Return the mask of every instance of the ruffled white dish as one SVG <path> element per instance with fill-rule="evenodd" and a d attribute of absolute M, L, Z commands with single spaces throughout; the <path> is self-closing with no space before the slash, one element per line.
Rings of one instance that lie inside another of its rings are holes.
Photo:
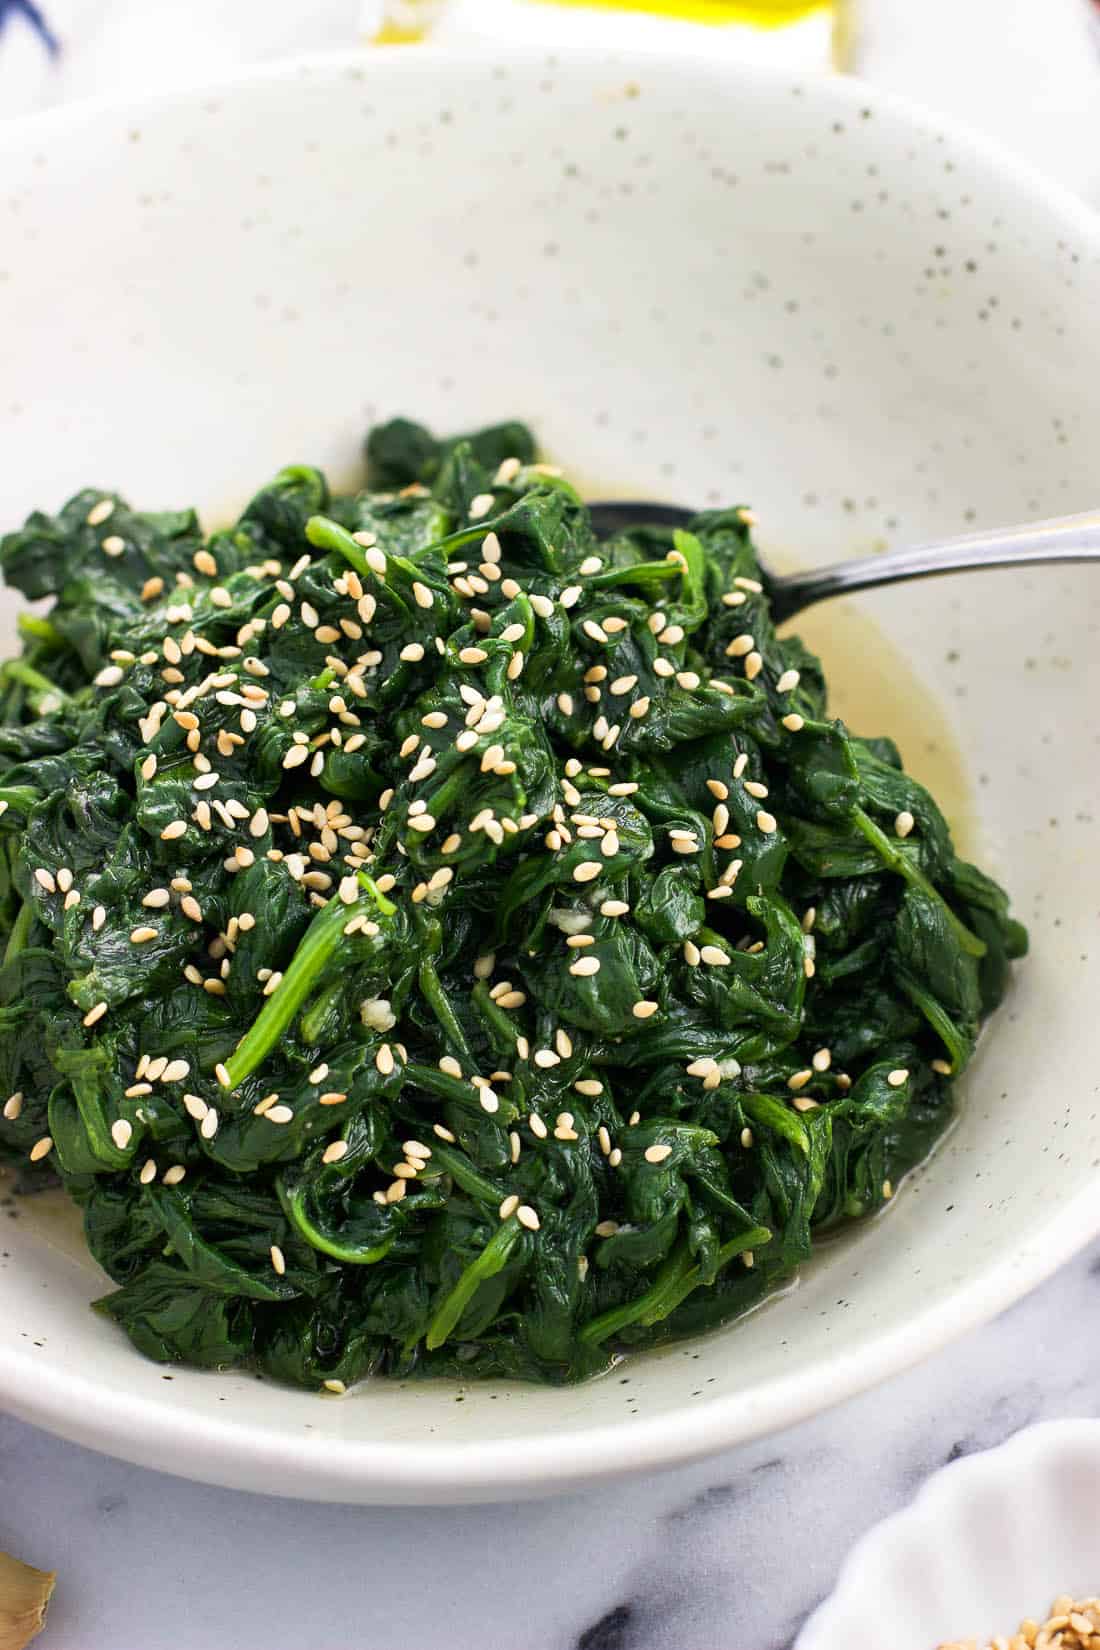
<path fill-rule="evenodd" d="M 1100 1594 L 1100 1420 L 1070 1420 L 1027 1427 L 1001 1447 L 954 1462 L 928 1480 L 910 1506 L 875 1527 L 859 1541 L 844 1564 L 834 1593 L 806 1623 L 794 1650 L 932 1650 L 943 1641 L 971 1638 L 983 1645 L 996 1634 L 1010 1636 L 1026 1615 L 1044 1621 L 1053 1598 L 1064 1593 L 1079 1598 Z"/>

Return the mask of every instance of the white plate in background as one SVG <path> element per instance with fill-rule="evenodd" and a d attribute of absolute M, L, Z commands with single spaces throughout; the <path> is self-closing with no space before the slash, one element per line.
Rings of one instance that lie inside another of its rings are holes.
<path fill-rule="evenodd" d="M 1100 1420 L 1067 1420 L 1030 1426 L 996 1449 L 963 1458 L 933 1474 L 910 1505 L 871 1530 L 857 1544 L 844 1564 L 834 1593 L 806 1623 L 793 1650 L 897 1650 L 934 1650 L 941 1642 L 972 1639 L 984 1646 L 998 1633 L 1009 1639 L 1023 1618 L 1045 1621 L 1054 1598 L 1067 1594 L 1075 1599 L 1100 1596 Z"/>

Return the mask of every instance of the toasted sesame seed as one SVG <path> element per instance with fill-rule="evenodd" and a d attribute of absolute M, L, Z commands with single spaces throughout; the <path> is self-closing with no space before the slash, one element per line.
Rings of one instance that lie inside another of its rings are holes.
<path fill-rule="evenodd" d="M 727 952 L 716 946 L 708 944 L 699 949 L 699 955 L 703 963 L 712 966 L 728 966 L 730 958 Z"/>
<path fill-rule="evenodd" d="M 288 1124 L 293 1120 L 294 1114 L 292 1108 L 283 1104 L 278 1104 L 269 1108 L 264 1115 L 269 1122 L 278 1125 Z"/>
<path fill-rule="evenodd" d="M 158 930 L 151 926 L 138 926 L 130 932 L 131 943 L 138 944 L 146 943 L 157 938 Z"/>
<path fill-rule="evenodd" d="M 185 835 L 188 828 L 186 820 L 176 820 L 169 823 L 160 833 L 161 840 L 173 840 Z"/>
<path fill-rule="evenodd" d="M 829 1048 L 821 1048 L 815 1052 L 812 1057 L 811 1064 L 814 1070 L 819 1073 L 827 1071 L 830 1067 L 832 1058 Z"/>
<path fill-rule="evenodd" d="M 797 713 L 791 713 L 782 717 L 782 724 L 789 732 L 797 732 L 802 730 L 805 725 L 804 718 Z"/>
<path fill-rule="evenodd" d="M 86 524 L 90 526 L 98 526 L 108 519 L 115 509 L 115 500 L 108 498 L 103 498 L 90 508 L 85 518 Z"/>
<path fill-rule="evenodd" d="M 180 1058 L 168 1062 L 160 1074 L 160 1080 L 165 1083 L 179 1082 L 187 1078 L 190 1071 L 190 1066 L 187 1060 Z"/>
<path fill-rule="evenodd" d="M 761 809 L 756 813 L 755 820 L 758 829 L 765 834 L 771 834 L 777 830 L 777 822 L 774 816 L 765 810 Z"/>
<path fill-rule="evenodd" d="M 544 1121 L 535 1112 L 528 1115 L 528 1125 L 534 1135 L 540 1139 L 547 1139 L 549 1131 Z"/>
<path fill-rule="evenodd" d="M 747 794 L 759 800 L 765 799 L 768 795 L 768 787 L 758 781 L 749 780 L 744 782 L 744 788 Z"/>
<path fill-rule="evenodd" d="M 597 861 L 584 861 L 576 866 L 573 871 L 573 880 L 579 883 L 586 883 L 595 879 L 600 875 L 602 867 Z"/>
<path fill-rule="evenodd" d="M 601 965 L 599 958 L 583 956 L 577 959 L 569 965 L 569 971 L 571 975 L 582 977 L 596 975 L 600 970 Z"/>
<path fill-rule="evenodd" d="M 347 1391 L 346 1385 L 343 1381 L 336 1378 L 328 1378 L 323 1381 L 322 1386 L 325 1391 L 338 1395 L 344 1395 Z"/>
<path fill-rule="evenodd" d="M 139 1180 L 142 1185 L 147 1185 L 152 1183 L 156 1179 L 157 1171 L 157 1166 L 154 1159 L 150 1158 L 145 1161 L 139 1173 Z"/>
<path fill-rule="evenodd" d="M 763 668 L 763 659 L 761 654 L 754 650 L 745 657 L 745 677 L 750 681 L 754 680 L 760 673 Z"/>
<path fill-rule="evenodd" d="M 887 1082 L 889 1086 L 896 1088 L 903 1086 L 909 1077 L 909 1072 L 907 1068 L 896 1068 L 888 1073 L 887 1078 Z"/>
<path fill-rule="evenodd" d="M 701 960 L 701 953 L 699 948 L 690 939 L 686 939 L 683 944 L 683 956 L 688 965 L 693 967 L 698 965 Z"/>
<path fill-rule="evenodd" d="M 501 1221 L 505 1221 L 518 1211 L 520 1203 L 519 1195 L 511 1194 L 500 1203 L 498 1214 Z"/>
<path fill-rule="evenodd" d="M 374 1063 L 379 1073 L 385 1076 L 391 1075 L 396 1067 L 391 1047 L 388 1043 L 382 1043 L 375 1054 Z"/>
<path fill-rule="evenodd" d="M 186 1176 L 187 1170 L 185 1166 L 180 1164 L 170 1166 L 164 1173 L 162 1177 L 162 1183 L 167 1186 L 173 1186 L 179 1184 Z"/>
<path fill-rule="evenodd" d="M 120 1150 L 125 1150 L 129 1144 L 133 1134 L 133 1127 L 129 1120 L 120 1117 L 111 1126 L 111 1136 L 116 1147 Z"/>
<path fill-rule="evenodd" d="M 102 1000 L 96 1004 L 84 1015 L 82 1023 L 87 1028 L 93 1026 L 107 1013 L 109 1005 L 106 1000 Z"/>
<path fill-rule="evenodd" d="M 905 838 L 911 833 L 916 823 L 913 814 L 907 810 L 902 810 L 896 816 L 894 823 L 895 834 L 900 838 Z"/>
<path fill-rule="evenodd" d="M 660 1143 L 649 1146 L 645 1151 L 644 1156 L 646 1161 L 652 1164 L 659 1164 L 667 1159 L 672 1153 L 672 1148 L 669 1144 Z"/>
<path fill-rule="evenodd" d="M 21 1114 L 25 1098 L 22 1091 L 16 1091 L 10 1095 L 4 1104 L 2 1114 L 6 1121 L 16 1121 Z"/>
<path fill-rule="evenodd" d="M 548 1069 L 560 1064 L 560 1057 L 555 1051 L 545 1048 L 536 1049 L 533 1059 L 536 1066 L 543 1069 Z"/>
<path fill-rule="evenodd" d="M 37 1162 L 46 1157 L 52 1149 L 54 1143 L 50 1135 L 38 1138 L 28 1153 L 30 1161 Z"/>
<path fill-rule="evenodd" d="M 167 888 L 155 888 L 147 893 L 142 900 L 143 907 L 156 909 L 165 907 L 170 904 L 171 894 Z"/>
<path fill-rule="evenodd" d="M 520 1224 L 530 1231 L 537 1231 L 541 1225 L 536 1211 L 528 1205 L 520 1204 L 516 1211 L 516 1217 Z"/>
<path fill-rule="evenodd" d="M 931 1069 L 940 1075 L 951 1075 L 953 1068 L 949 1062 L 941 1058 L 937 1058 L 930 1061 Z"/>
<path fill-rule="evenodd" d="M 891 1181 L 888 1179 L 883 1181 L 881 1191 L 884 1200 L 890 1200 L 894 1194 L 894 1189 Z"/>
<path fill-rule="evenodd" d="M 638 1000 L 632 1006 L 632 1013 L 635 1018 L 645 1020 L 658 1012 L 659 1004 L 651 1000 Z"/>
<path fill-rule="evenodd" d="M 787 1087 L 793 1091 L 801 1090 L 813 1079 L 814 1071 L 807 1067 L 791 1075 L 787 1080 Z"/>

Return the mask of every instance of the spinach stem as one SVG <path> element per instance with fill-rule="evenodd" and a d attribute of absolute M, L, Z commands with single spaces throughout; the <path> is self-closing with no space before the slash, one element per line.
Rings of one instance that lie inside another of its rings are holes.
<path fill-rule="evenodd" d="M 235 1088 L 258 1067 L 275 1046 L 321 977 L 343 941 L 346 924 L 358 913 L 381 911 L 387 917 L 395 914 L 396 907 L 382 895 L 371 877 L 360 872 L 358 880 L 363 893 L 352 906 L 333 899 L 317 914 L 300 943 L 278 989 L 266 1002 L 260 1013 L 225 1064 L 229 1087 Z"/>
<path fill-rule="evenodd" d="M 458 1324 L 464 1311 L 482 1282 L 494 1276 L 502 1270 L 521 1236 L 523 1231 L 513 1217 L 502 1223 L 475 1261 L 467 1267 L 435 1313 L 427 1331 L 426 1342 L 428 1350 L 434 1350 L 443 1344 Z"/>
<path fill-rule="evenodd" d="M 502 1195 L 498 1187 L 478 1173 L 471 1162 L 465 1155 L 442 1144 L 433 1139 L 432 1148 L 433 1155 L 432 1162 L 434 1166 L 442 1166 L 459 1186 L 472 1197 L 495 1208 L 501 1200 Z"/>
<path fill-rule="evenodd" d="M 691 1255 L 686 1243 L 682 1243 L 665 1262 L 652 1286 L 636 1299 L 606 1312 L 592 1320 L 581 1329 L 579 1339 L 586 1344 L 597 1345 L 636 1321 L 646 1328 L 666 1318 L 700 1283 L 701 1267 L 692 1264 Z M 767 1228 L 757 1226 L 735 1238 L 719 1249 L 718 1267 L 722 1268 L 736 1255 L 761 1246 L 769 1241 L 772 1234 Z"/>
<path fill-rule="evenodd" d="M 17 620 L 17 627 L 20 635 L 56 647 L 65 645 L 65 639 L 52 623 L 46 618 L 30 613 L 21 613 Z"/>
<path fill-rule="evenodd" d="M 13 961 L 26 946 L 34 914 L 31 904 L 28 900 L 22 904 L 10 931 L 3 959 L 4 967 Z"/>
<path fill-rule="evenodd" d="M 313 515 L 306 523 L 306 537 L 315 547 L 336 552 L 343 557 L 363 576 L 374 576 L 367 560 L 364 548 L 359 545 L 348 531 L 330 518 L 323 515 Z"/>
<path fill-rule="evenodd" d="M 36 787 L 28 786 L 11 786 L 9 787 L 0 787 L 0 801 L 6 802 L 10 807 L 14 807 L 24 810 L 29 810 L 42 794 Z"/>
<path fill-rule="evenodd" d="M 0 667 L 0 672 L 6 679 L 20 682 L 42 696 L 42 702 L 38 708 L 43 711 L 59 707 L 69 701 L 69 696 L 59 687 L 48 678 L 21 660 L 10 660 Z"/>
<path fill-rule="evenodd" d="M 420 993 L 428 1004 L 442 1029 L 446 1038 L 465 1065 L 473 1069 L 476 1065 L 460 1023 L 444 990 L 433 961 L 426 955 L 421 958 L 418 974 L 418 981 Z"/>
<path fill-rule="evenodd" d="M 887 865 L 912 885 L 943 906 L 947 919 L 964 951 L 978 959 L 986 954 L 987 946 L 965 926 L 907 853 L 895 846 L 877 824 L 859 807 L 852 810 L 853 822 Z"/>
<path fill-rule="evenodd" d="M 288 1188 L 284 1176 L 278 1176 L 276 1188 L 280 1203 L 289 1222 L 312 1248 L 346 1264 L 372 1265 L 386 1257 L 396 1240 L 396 1232 L 379 1243 L 363 1245 L 337 1242 L 322 1231 L 311 1218 L 307 1210 L 307 1192 L 304 1182 Z"/>

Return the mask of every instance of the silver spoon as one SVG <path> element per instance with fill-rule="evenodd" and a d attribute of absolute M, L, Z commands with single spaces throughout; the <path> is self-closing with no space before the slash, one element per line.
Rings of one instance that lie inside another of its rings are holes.
<path fill-rule="evenodd" d="M 1054 563 L 1100 562 L 1100 515 L 1097 511 L 988 531 L 982 531 L 782 576 L 762 570 L 762 579 L 777 623 L 828 597 L 895 583 L 960 571 Z M 687 528 L 694 518 L 692 511 L 674 505 L 644 501 L 596 502 L 588 506 L 597 537 L 605 538 L 628 527 Z"/>

